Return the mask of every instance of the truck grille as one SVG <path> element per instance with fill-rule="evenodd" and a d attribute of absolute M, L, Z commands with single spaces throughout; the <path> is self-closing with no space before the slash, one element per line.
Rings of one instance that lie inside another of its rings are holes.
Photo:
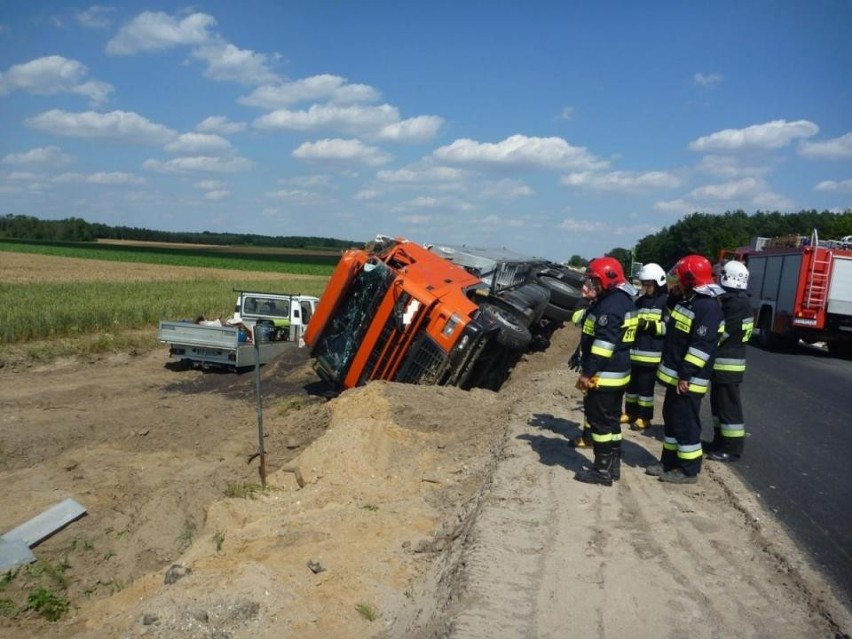
<path fill-rule="evenodd" d="M 447 360 L 447 355 L 423 330 L 415 341 L 404 364 L 396 377 L 396 381 L 405 383 L 426 384 L 439 384 L 442 373 L 446 366 Z"/>
<path fill-rule="evenodd" d="M 399 381 L 416 381 L 420 378 L 412 380 L 400 380 L 401 368 L 408 368 L 408 361 L 425 334 L 425 329 L 428 324 L 427 307 L 420 303 L 417 309 L 407 320 L 408 324 L 402 325 L 402 314 L 410 303 L 418 304 L 408 293 L 401 293 L 395 304 L 395 310 L 390 313 L 366 363 L 361 378 L 361 383 L 373 379 L 383 379 Z"/>

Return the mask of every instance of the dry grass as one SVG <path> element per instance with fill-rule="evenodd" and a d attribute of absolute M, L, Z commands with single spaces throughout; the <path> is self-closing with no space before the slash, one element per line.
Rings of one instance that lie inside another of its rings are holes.
<path fill-rule="evenodd" d="M 19 284 L 82 282 L 124 282 L 209 280 L 214 279 L 230 280 L 235 278 L 255 280 L 293 280 L 323 282 L 329 278 L 323 276 L 287 274 L 259 271 L 236 272 L 229 269 L 217 269 L 96 260 L 0 251 L 0 283 Z"/>

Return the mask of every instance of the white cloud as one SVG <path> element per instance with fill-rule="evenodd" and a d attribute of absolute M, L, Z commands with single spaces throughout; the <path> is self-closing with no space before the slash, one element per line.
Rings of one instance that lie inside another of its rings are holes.
<path fill-rule="evenodd" d="M 433 138 L 443 124 L 443 119 L 437 116 L 418 116 L 403 121 L 386 126 L 379 132 L 378 137 L 381 139 L 395 141 L 425 141 Z"/>
<path fill-rule="evenodd" d="M 139 52 L 163 50 L 181 45 L 199 45 L 210 41 L 212 37 L 209 30 L 217 24 L 213 17 L 202 13 L 194 13 L 181 19 L 173 17 L 161 12 L 146 12 L 140 14 L 122 26 L 116 36 L 109 41 L 106 48 L 107 53 L 115 55 L 131 55 Z"/>
<path fill-rule="evenodd" d="M 789 122 L 782 120 L 777 120 L 762 124 L 750 126 L 743 129 L 727 129 L 694 140 L 689 145 L 690 149 L 700 151 L 729 151 L 753 149 L 777 149 L 786 146 L 794 139 L 811 137 L 819 131 L 819 127 L 810 121 L 804 120 Z"/>
<path fill-rule="evenodd" d="M 228 190 L 214 190 L 207 192 L 203 195 L 204 199 L 212 201 L 218 201 L 223 199 L 229 196 L 231 192 Z"/>
<path fill-rule="evenodd" d="M 186 133 L 181 135 L 176 139 L 165 146 L 166 151 L 179 155 L 188 155 L 192 156 L 205 155 L 205 156 L 226 154 L 232 152 L 232 145 L 224 138 L 218 135 L 199 133 Z"/>
<path fill-rule="evenodd" d="M 192 56 L 206 62 L 207 67 L 203 75 L 214 80 L 227 81 L 234 81 L 245 84 L 261 84 L 277 80 L 277 75 L 269 69 L 271 62 L 270 56 L 245 49 L 241 49 L 232 44 L 221 41 L 216 41 L 193 49 Z"/>
<path fill-rule="evenodd" d="M 110 185 L 139 184 L 144 183 L 144 179 L 138 176 L 129 173 L 121 172 L 98 172 L 92 174 L 87 177 L 86 182 L 95 184 Z"/>
<path fill-rule="evenodd" d="M 711 87 L 721 83 L 724 77 L 721 73 L 711 73 L 707 74 L 701 73 L 695 73 L 693 76 L 693 83 L 695 86 L 706 87 Z"/>
<path fill-rule="evenodd" d="M 379 165 L 390 161 L 391 157 L 377 147 L 365 145 L 358 139 L 324 139 L 314 142 L 306 142 L 292 152 L 293 157 L 301 160 L 318 161 L 350 161 L 362 163 L 369 165 Z"/>
<path fill-rule="evenodd" d="M 428 167 L 416 168 L 412 167 L 398 170 L 383 170 L 378 172 L 376 176 L 379 180 L 386 182 L 399 183 L 422 183 L 433 182 L 456 181 L 462 179 L 465 174 L 462 170 L 450 167 Z"/>
<path fill-rule="evenodd" d="M 72 173 L 63 173 L 55 177 L 52 181 L 58 183 L 84 183 L 104 185 L 115 185 L 142 184 L 145 182 L 144 178 L 131 173 L 121 172 L 97 172 L 92 174 Z"/>
<path fill-rule="evenodd" d="M 852 133 L 848 133 L 840 137 L 820 142 L 811 142 L 803 141 L 799 146 L 798 153 L 803 156 L 810 158 L 821 159 L 847 159 L 852 158 Z"/>
<path fill-rule="evenodd" d="M 437 149 L 433 154 L 436 158 L 453 164 L 489 167 L 554 170 L 569 169 L 585 170 L 605 168 L 608 163 L 597 158 L 582 147 L 574 147 L 560 137 L 541 138 L 516 134 L 498 143 L 480 143 L 470 139 L 458 139 L 451 144 Z"/>
<path fill-rule="evenodd" d="M 400 217 L 400 222 L 412 225 L 417 226 L 431 225 L 433 221 L 433 216 L 429 215 L 405 215 Z"/>
<path fill-rule="evenodd" d="M 558 119 L 565 120 L 572 120 L 575 110 L 573 107 L 567 106 L 562 109 L 562 110 L 558 116 Z"/>
<path fill-rule="evenodd" d="M 398 109 L 387 104 L 377 106 L 324 104 L 313 105 L 307 110 L 295 110 L 281 109 L 271 112 L 256 119 L 252 125 L 259 130 L 274 131 L 292 130 L 298 131 L 332 130 L 361 137 L 402 141 L 413 141 L 422 140 L 432 136 L 443 120 L 435 116 L 421 116 L 400 122 Z"/>
<path fill-rule="evenodd" d="M 846 179 L 848 180 L 838 181 L 829 180 L 820 182 L 816 185 L 815 190 L 825 192 L 833 192 L 852 193 L 852 179 Z"/>
<path fill-rule="evenodd" d="M 772 171 L 772 166 L 748 165 L 742 159 L 732 156 L 711 154 L 702 157 L 696 166 L 698 171 L 723 178 L 732 178 L 749 176 L 760 177 L 764 177 Z"/>
<path fill-rule="evenodd" d="M 497 181 L 489 182 L 485 182 L 480 191 L 479 196 L 486 198 L 514 198 L 530 196 L 534 194 L 533 189 L 525 183 L 518 180 L 510 179 L 503 179 Z"/>
<path fill-rule="evenodd" d="M 22 153 L 14 154 L 9 154 L 3 157 L 2 163 L 16 165 L 33 165 L 56 166 L 67 164 L 73 160 L 73 157 L 62 152 L 60 148 L 56 146 L 49 146 L 45 147 L 37 147 Z"/>
<path fill-rule="evenodd" d="M 224 183 L 218 180 L 203 180 L 198 182 L 193 185 L 197 188 L 205 190 L 220 190 L 224 188 Z"/>
<path fill-rule="evenodd" d="M 380 93 L 372 87 L 362 84 L 349 84 L 345 78 L 329 74 L 322 74 L 290 82 L 260 86 L 247 96 L 238 98 L 238 102 L 245 105 L 271 109 L 283 108 L 299 102 L 315 101 L 324 101 L 339 103 L 374 102 L 381 98 Z"/>
<path fill-rule="evenodd" d="M 606 225 L 598 221 L 592 221 L 580 220 L 573 218 L 566 218 L 556 226 L 561 230 L 573 232 L 599 232 L 606 231 L 607 229 Z"/>
<path fill-rule="evenodd" d="M 293 203 L 304 204 L 312 204 L 320 201 L 320 196 L 316 193 L 311 191 L 298 189 L 290 190 L 283 189 L 277 191 L 269 192 L 265 194 L 267 197 L 276 199 L 285 200 Z"/>
<path fill-rule="evenodd" d="M 89 28 L 106 28 L 112 25 L 112 21 L 110 14 L 114 12 L 116 8 L 94 5 L 87 9 L 75 12 L 75 17 L 80 25 Z"/>
<path fill-rule="evenodd" d="M 753 177 L 746 177 L 741 179 L 701 186 L 693 190 L 684 197 L 676 200 L 658 202 L 654 205 L 657 210 L 685 213 L 695 211 L 720 212 L 725 209 L 736 208 L 753 208 L 779 210 L 791 210 L 796 204 L 784 195 L 773 192 L 763 180 Z"/>
<path fill-rule="evenodd" d="M 174 158 L 164 162 L 152 159 L 146 160 L 143 164 L 143 168 L 157 172 L 178 174 L 196 172 L 225 173 L 233 173 L 249 171 L 254 168 L 255 163 L 243 157 L 235 157 L 227 158 L 204 156 Z"/>
<path fill-rule="evenodd" d="M 763 187 L 763 182 L 752 177 L 747 177 L 742 179 L 718 184 L 708 185 L 696 188 L 689 194 L 693 199 L 732 200 L 748 196 L 753 194 Z"/>
<path fill-rule="evenodd" d="M 354 194 L 354 199 L 361 201 L 369 201 L 378 199 L 383 194 L 379 191 L 374 189 L 363 189 Z"/>
<path fill-rule="evenodd" d="M 24 120 L 26 125 L 43 132 L 69 137 L 99 139 L 107 140 L 114 143 L 131 144 L 161 145 L 169 142 L 176 136 L 176 132 L 162 125 L 154 123 L 133 112 L 117 111 L 106 113 L 91 112 L 73 113 L 55 109 Z"/>
<path fill-rule="evenodd" d="M 246 122 L 231 122 L 226 116 L 210 116 L 196 126 L 196 130 L 203 133 L 213 133 L 223 135 L 228 135 L 244 131 L 247 127 Z"/>
<path fill-rule="evenodd" d="M 40 177 L 38 174 L 30 172 L 24 171 L 13 171 L 6 175 L 6 179 L 14 181 L 30 181 L 39 179 Z"/>
<path fill-rule="evenodd" d="M 673 174 L 661 171 L 634 172 L 630 171 L 617 171 L 606 173 L 597 173 L 589 171 L 572 173 L 561 178 L 561 183 L 567 186 L 585 187 L 601 191 L 616 192 L 632 192 L 644 190 L 673 188 L 680 185 L 680 180 Z"/>
<path fill-rule="evenodd" d="M 14 65 L 5 72 L 0 74 L 0 96 L 19 90 L 38 95 L 53 95 L 61 93 L 70 93 L 85 96 L 95 103 L 103 103 L 113 90 L 112 85 L 102 81 L 84 79 L 88 72 L 87 67 L 78 61 L 55 55 L 35 59 L 19 65 Z"/>

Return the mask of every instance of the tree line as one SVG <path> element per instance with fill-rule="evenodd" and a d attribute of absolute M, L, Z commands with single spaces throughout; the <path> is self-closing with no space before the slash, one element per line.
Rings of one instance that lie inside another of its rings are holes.
<path fill-rule="evenodd" d="M 641 238 L 632 250 L 620 247 L 613 249 L 606 254 L 620 260 L 628 273 L 633 261 L 642 263 L 655 262 L 667 269 L 671 267 L 682 257 L 689 254 L 704 255 L 712 264 L 716 262 L 721 251 L 749 245 L 752 239 L 757 237 L 810 236 L 815 229 L 820 240 L 836 240 L 852 234 L 852 208 L 840 213 L 827 211 L 805 210 L 795 213 L 766 212 L 758 211 L 751 215 L 742 210 L 730 211 L 720 214 L 695 212 L 653 234 Z M 568 262 L 572 265 L 583 266 L 587 263 L 585 259 L 576 255 Z"/>
<path fill-rule="evenodd" d="M 8 214 L 0 218 L 0 238 L 60 242 L 91 242 L 102 239 L 214 245 L 221 246 L 249 246 L 303 249 L 319 249 L 338 250 L 360 245 L 355 242 L 333 238 L 306 236 L 269 236 L 253 234 L 198 232 L 172 232 L 122 226 L 113 226 L 97 223 L 90 223 L 80 218 L 70 218 L 59 220 L 43 220 L 30 216 Z"/>

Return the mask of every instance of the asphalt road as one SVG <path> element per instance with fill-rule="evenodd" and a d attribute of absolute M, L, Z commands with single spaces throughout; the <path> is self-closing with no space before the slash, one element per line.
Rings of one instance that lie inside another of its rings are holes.
<path fill-rule="evenodd" d="M 746 378 L 741 389 L 748 437 L 742 461 L 730 465 L 787 528 L 798 545 L 809 553 L 828 578 L 842 591 L 837 593 L 848 605 L 852 605 L 852 361 L 831 358 L 821 349 L 801 344 L 795 351 L 787 353 L 768 352 L 754 347 L 748 348 Z M 712 438 L 708 396 L 702 404 L 706 439 Z"/>

